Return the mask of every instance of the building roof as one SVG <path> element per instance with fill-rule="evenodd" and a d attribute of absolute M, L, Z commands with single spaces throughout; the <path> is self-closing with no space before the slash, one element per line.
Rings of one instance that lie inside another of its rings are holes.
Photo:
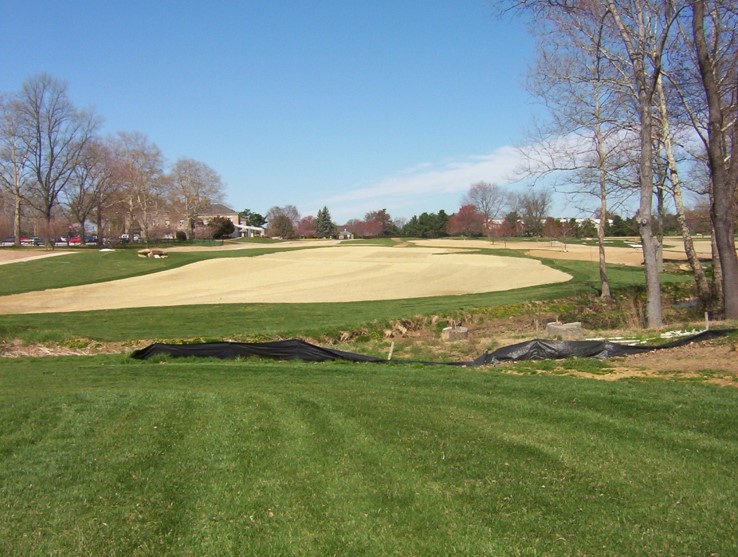
<path fill-rule="evenodd" d="M 218 215 L 233 214 L 237 214 L 238 212 L 222 204 L 213 204 L 208 206 L 203 207 L 199 213 L 202 215 Z"/>

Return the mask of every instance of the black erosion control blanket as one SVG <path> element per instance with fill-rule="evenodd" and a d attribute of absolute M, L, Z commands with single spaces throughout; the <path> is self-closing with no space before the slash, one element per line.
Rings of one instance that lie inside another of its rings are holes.
<path fill-rule="evenodd" d="M 566 341 L 537 339 L 506 346 L 490 352 L 486 352 L 474 360 L 465 362 L 421 362 L 409 360 L 392 360 L 391 363 L 421 363 L 431 365 L 479 366 L 526 360 L 557 359 L 572 357 L 589 357 L 604 358 L 629 355 L 677 347 L 726 335 L 736 329 L 723 329 L 721 330 L 709 330 L 660 345 L 641 345 L 633 346 L 607 341 Z M 216 343 L 174 344 L 155 343 L 132 353 L 131 357 L 138 359 L 147 359 L 156 356 L 181 357 L 203 357 L 227 359 L 245 358 L 253 356 L 283 360 L 297 360 L 309 362 L 338 361 L 390 363 L 384 359 L 322 347 L 297 339 L 257 343 L 220 342 Z"/>

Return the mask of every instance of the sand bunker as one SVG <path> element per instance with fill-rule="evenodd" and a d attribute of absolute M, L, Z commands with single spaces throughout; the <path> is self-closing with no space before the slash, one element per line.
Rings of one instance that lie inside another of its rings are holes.
<path fill-rule="evenodd" d="M 599 258 L 598 247 L 594 240 L 584 244 L 569 243 L 565 244 L 557 240 L 525 241 L 503 241 L 498 239 L 493 242 L 483 239 L 458 240 L 454 239 L 432 239 L 428 240 L 412 240 L 413 245 L 430 247 L 434 246 L 443 247 L 455 246 L 469 248 L 479 248 L 510 249 L 523 251 L 527 255 L 544 258 L 598 262 Z M 641 266 L 643 262 L 643 254 L 637 239 L 631 238 L 631 247 L 617 247 L 609 245 L 610 241 L 605 243 L 606 260 L 608 264 L 622 264 L 632 266 Z M 665 239 L 664 258 L 673 261 L 687 261 L 681 238 L 670 237 Z M 701 258 L 711 258 L 711 245 L 709 239 L 694 239 L 694 247 Z"/>
<path fill-rule="evenodd" d="M 66 312 L 121 308 L 230 303 L 293 303 L 386 300 L 499 291 L 570 280 L 570 276 L 529 259 L 460 253 L 458 248 L 399 248 L 371 246 L 348 246 L 328 247 L 251 257 L 210 260 L 155 274 L 103 283 L 0 297 L 0 314 Z"/>

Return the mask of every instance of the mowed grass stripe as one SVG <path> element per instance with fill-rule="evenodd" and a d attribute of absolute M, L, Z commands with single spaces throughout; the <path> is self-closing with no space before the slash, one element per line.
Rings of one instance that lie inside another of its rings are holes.
<path fill-rule="evenodd" d="M 2 461 L 0 465 L 0 554 L 66 554 L 135 555 L 162 554 L 416 555 L 582 554 L 610 555 L 736 553 L 730 526 L 736 519 L 738 444 L 735 390 L 666 382 L 610 383 L 560 377 L 507 376 L 491 371 L 421 367 L 260 362 L 200 362 L 134 363 L 111 357 L 0 361 Z"/>

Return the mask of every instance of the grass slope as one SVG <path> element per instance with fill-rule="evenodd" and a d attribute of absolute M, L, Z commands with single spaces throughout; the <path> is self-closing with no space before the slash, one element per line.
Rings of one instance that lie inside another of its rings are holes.
<path fill-rule="evenodd" d="M 590 262 L 543 259 L 545 264 L 571 274 L 573 279 L 565 283 L 532 287 L 510 291 L 447 297 L 436 297 L 402 300 L 325 304 L 237 304 L 126 309 L 87 312 L 17 315 L 0 315 L 0 335 L 7 338 L 20 338 L 28 342 L 63 341 L 72 335 L 103 341 L 123 341 L 137 339 L 205 338 L 210 339 L 237 338 L 267 338 L 297 336 L 319 338 L 323 335 L 334 335 L 336 331 L 359 328 L 368 324 L 419 315 L 447 314 L 534 300 L 546 300 L 596 292 L 599 285 L 597 265 Z M 180 253 L 165 260 L 149 260 L 136 258 L 129 252 L 101 254 L 94 252 L 3 266 L 0 291 L 4 294 L 46 288 L 52 283 L 57 287 L 112 279 L 165 269 L 216 256 L 241 257 L 272 253 L 273 249 L 209 253 Z M 643 270 L 622 266 L 611 266 L 609 272 L 613 289 L 643 285 Z M 480 250 L 491 255 L 521 256 L 513 251 L 495 250 Z M 664 275 L 664 282 L 686 280 L 678 275 Z"/>
<path fill-rule="evenodd" d="M 733 527 L 737 519 L 738 391 L 694 384 L 603 382 L 558 377 L 508 376 L 492 371 L 401 366 L 197 361 L 137 362 L 118 357 L 4 360 L 0 370 L 0 555 L 229 555 L 735 555 L 738 551 Z"/>

